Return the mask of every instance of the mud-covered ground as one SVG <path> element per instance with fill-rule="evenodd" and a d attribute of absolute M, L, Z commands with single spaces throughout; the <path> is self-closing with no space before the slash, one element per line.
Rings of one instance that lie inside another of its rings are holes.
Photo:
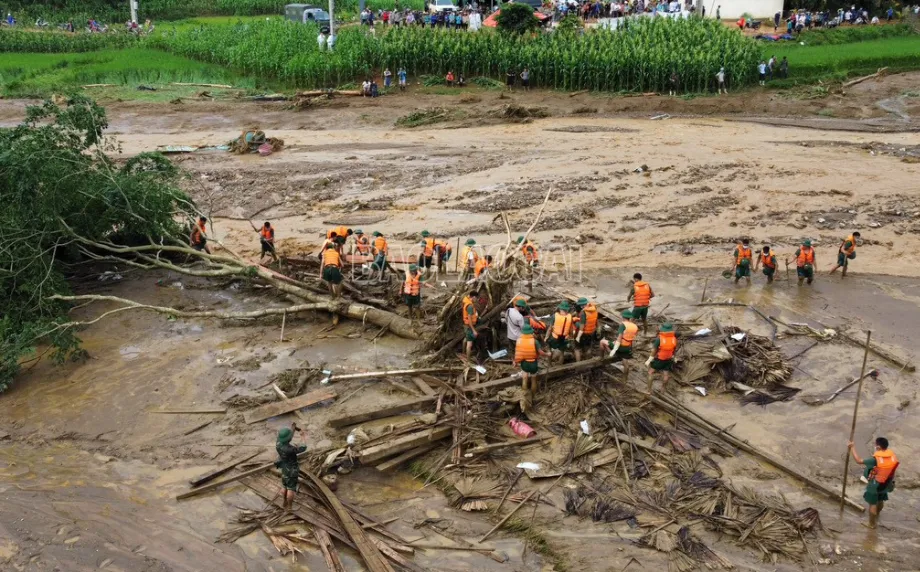
<path fill-rule="evenodd" d="M 110 104 L 111 126 L 128 154 L 171 145 L 219 145 L 254 124 L 286 141 L 286 149 L 265 158 L 206 151 L 172 156 L 192 176 L 184 183 L 214 220 L 213 237 L 240 253 L 258 247 L 246 219 L 274 221 L 283 254 L 311 253 L 330 223 L 381 231 L 407 253 L 424 227 L 454 240 L 470 236 L 486 246 L 504 245 L 507 239 L 498 212 L 507 212 L 515 235 L 529 227 L 548 189 L 553 191 L 536 235 L 547 269 L 571 271 L 569 287 L 604 301 L 622 301 L 626 277 L 641 268 L 660 294 L 654 304 L 681 318 L 707 312 L 692 306 L 708 276 L 708 297 L 735 297 L 791 320 L 872 328 L 874 339 L 910 356 L 919 335 L 920 211 L 917 98 L 904 95 L 920 81 L 920 74 L 903 74 L 818 100 L 757 91 L 717 99 L 619 98 L 537 92 L 500 98 L 496 91 L 459 96 L 412 93 L 371 100 L 345 99 L 296 111 L 279 104 L 191 102 L 175 105 Z M 214 543 L 240 507 L 259 507 L 262 502 L 240 485 L 181 504 L 173 500 L 190 479 L 248 451 L 261 451 L 255 462 L 273 459 L 273 436 L 286 417 L 246 426 L 237 407 L 224 416 L 159 415 L 153 409 L 213 407 L 235 397 L 259 397 L 273 376 L 310 365 L 346 372 L 408 365 L 410 345 L 387 335 L 372 343 L 376 330 L 346 321 L 329 333 L 325 315 L 288 322 L 281 342 L 280 323 L 224 324 L 124 314 L 88 328 L 82 336 L 91 359 L 75 365 L 30 364 L 13 389 L 0 397 L 0 568 L 27 570 L 291 570 L 324 568 L 318 553 L 291 564 L 258 532 L 232 545 Z M 871 357 L 882 376 L 866 385 L 856 442 L 866 455 L 873 435 L 887 435 L 902 461 L 898 488 L 877 533 L 868 533 L 848 511 L 841 521 L 833 505 L 742 454 L 722 465 L 732 482 L 785 493 L 794 506 L 816 506 L 827 528 L 803 563 L 761 564 L 757 555 L 710 536 L 706 539 L 741 570 L 800 570 L 826 567 L 837 570 L 913 570 L 920 559 L 918 512 L 917 429 L 912 422 L 918 377 Z M 799 401 L 743 408 L 731 396 L 683 394 L 683 399 L 754 443 L 832 487 L 840 483 L 853 391 L 816 410 Z M 402 474 L 383 477 L 366 468 L 341 479 L 340 494 L 382 518 L 400 517 L 391 528 L 407 538 L 444 539 L 414 526 L 427 519 L 444 519 L 450 534 L 476 539 L 494 524 L 485 518 L 449 508 L 441 493 Z M 735 289 L 718 277 L 738 236 L 772 243 L 783 260 L 805 236 L 817 242 L 819 269 L 830 267 L 838 240 L 858 228 L 864 241 L 847 280 L 820 275 L 813 289 L 786 283 Z M 650 571 L 667 568 L 665 556 L 632 545 L 637 533 L 621 525 L 596 525 L 541 506 L 536 525 L 572 569 L 621 570 L 634 558 Z M 107 292 L 157 304 L 240 309 L 278 303 L 261 291 L 222 287 L 175 276 L 140 277 L 129 272 L 123 282 L 102 284 Z M 792 383 L 810 393 L 831 392 L 859 373 L 860 352 L 845 344 L 820 345 L 798 360 Z M 325 425 L 328 418 L 406 397 L 389 383 L 349 382 L 334 386 L 339 402 L 310 412 L 309 444 L 320 449 L 345 438 Z M 546 562 L 515 537 L 502 534 L 489 541 L 511 558 L 504 566 L 470 552 L 418 551 L 415 561 L 433 570 L 540 570 Z M 450 120 L 412 129 L 393 127 L 398 118 L 435 107 L 452 109 Z M 720 310 L 721 322 L 767 331 L 750 313 Z M 20 118 L 23 102 L 2 101 L 0 120 L 7 125 Z M 541 110 L 532 120 L 502 117 L 509 104 Z M 789 354 L 802 348 L 803 340 L 782 341 Z M 561 506 L 561 490 L 550 495 Z"/>

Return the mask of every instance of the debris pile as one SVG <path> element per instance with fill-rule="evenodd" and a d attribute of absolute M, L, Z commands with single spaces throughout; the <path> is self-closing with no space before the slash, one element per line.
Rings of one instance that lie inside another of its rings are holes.
<path fill-rule="evenodd" d="M 257 129 L 243 130 L 239 137 L 228 142 L 229 149 L 232 153 L 239 154 L 258 153 L 262 155 L 266 155 L 272 152 L 280 151 L 284 145 L 284 141 L 279 138 L 267 137 L 263 131 Z"/>

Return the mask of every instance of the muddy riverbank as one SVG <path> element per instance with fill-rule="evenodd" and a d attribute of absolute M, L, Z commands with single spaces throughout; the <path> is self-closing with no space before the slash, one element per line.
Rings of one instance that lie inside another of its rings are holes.
<path fill-rule="evenodd" d="M 338 372 L 405 366 L 411 361 L 410 344 L 387 335 L 371 343 L 375 330 L 347 321 L 327 333 L 328 315 L 288 321 L 282 343 L 279 324 L 231 325 L 207 321 L 171 321 L 156 315 L 133 314 L 90 326 L 82 335 L 91 359 L 85 363 L 56 366 L 42 362 L 27 372 L 0 401 L 0 429 L 9 434 L 0 457 L 0 523 L 5 533 L 0 558 L 18 569 L 105 569 L 198 570 L 204 562 L 230 570 L 322 569 L 318 553 L 295 564 L 280 558 L 261 533 L 253 534 L 230 546 L 213 542 L 240 507 L 256 508 L 263 502 L 241 485 L 178 504 L 172 497 L 187 489 L 186 481 L 245 452 L 261 451 L 256 461 L 272 460 L 273 432 L 290 421 L 285 416 L 246 426 L 239 411 L 231 408 L 226 416 L 159 415 L 157 409 L 215 407 L 234 395 L 259 396 L 261 386 L 286 370 L 323 365 Z M 719 461 L 731 484 L 782 493 L 794 507 L 818 507 L 827 530 L 810 544 L 811 557 L 841 570 L 909 570 L 920 554 L 917 539 L 918 475 L 908 460 L 917 456 L 917 429 L 907 422 L 916 406 L 916 376 L 871 356 L 881 376 L 866 383 L 856 441 L 863 455 L 874 435 L 885 434 L 905 463 L 899 472 L 899 487 L 886 509 L 881 530 L 869 532 L 858 524 L 866 517 L 848 511 L 841 521 L 833 504 L 804 490 L 780 473 L 743 455 Z M 864 276 L 819 280 L 811 289 L 784 284 L 733 288 L 728 280 L 710 279 L 707 298 L 747 301 L 785 320 L 873 329 L 873 338 L 905 356 L 913 352 L 908 340 L 918 337 L 918 281 Z M 702 396 L 683 388 L 680 399 L 754 444 L 830 486 L 839 486 L 854 391 L 848 391 L 829 405 L 813 408 L 798 399 L 765 407 L 742 406 L 732 394 Z M 414 528 L 427 519 L 444 523 L 446 533 L 473 540 L 493 525 L 486 517 L 450 508 L 441 493 L 402 473 L 388 477 L 363 468 L 340 478 L 339 494 L 382 519 L 398 517 L 391 528 L 405 538 L 450 544 L 431 530 Z M 534 521 L 550 548 L 570 569 L 621 569 L 634 557 L 646 567 L 667 566 L 665 556 L 633 544 L 637 534 L 624 523 L 600 524 L 565 516 L 553 507 L 541 507 Z M 141 301 L 240 308 L 269 303 L 262 293 L 245 289 L 218 290 L 190 279 L 129 279 L 110 287 L 115 296 L 130 293 Z M 649 268 L 645 274 L 659 293 L 653 305 L 685 320 L 715 311 L 721 322 L 768 334 L 767 325 L 749 310 L 696 308 L 705 275 L 695 270 L 670 271 L 666 277 Z M 339 402 L 309 412 L 308 443 L 316 449 L 343 442 L 345 432 L 329 429 L 327 419 L 407 397 L 387 383 L 355 381 L 332 385 Z M 800 358 L 790 384 L 811 395 L 831 392 L 859 373 L 860 349 L 840 343 L 820 344 Z M 488 542 L 510 558 L 504 566 L 470 552 L 417 551 L 416 563 L 434 570 L 539 570 L 547 561 L 533 550 L 522 560 L 523 543 L 502 532 Z M 782 561 L 764 568 L 757 555 L 695 530 L 740 570 L 798 570 L 811 565 Z M 622 300 L 627 273 L 586 276 L 576 291 L 610 303 Z M 780 337 L 780 345 L 789 355 L 803 348 L 806 340 Z M 851 498 L 858 498 L 861 489 L 852 466 Z M 562 486 L 548 497 L 562 507 Z M 211 424 L 190 434 L 183 433 L 214 418 Z"/>

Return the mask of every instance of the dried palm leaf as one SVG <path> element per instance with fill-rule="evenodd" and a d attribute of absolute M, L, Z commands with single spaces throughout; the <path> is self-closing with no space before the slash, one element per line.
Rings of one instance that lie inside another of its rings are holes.
<path fill-rule="evenodd" d="M 601 498 L 596 500 L 592 508 L 591 513 L 592 520 L 596 522 L 613 522 L 630 519 L 636 516 L 635 511 L 629 508 L 612 502 L 606 499 Z"/>
<path fill-rule="evenodd" d="M 601 448 L 602 444 L 596 441 L 592 437 L 579 432 L 576 438 L 573 449 L 573 459 L 581 457 Z"/>

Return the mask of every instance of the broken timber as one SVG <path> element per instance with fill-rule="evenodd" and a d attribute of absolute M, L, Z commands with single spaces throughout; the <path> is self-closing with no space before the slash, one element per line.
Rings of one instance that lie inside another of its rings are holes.
<path fill-rule="evenodd" d="M 419 409 L 429 404 L 436 402 L 438 396 L 432 395 L 401 402 L 375 410 L 331 419 L 328 424 L 334 428 L 340 428 Z M 599 357 L 583 361 L 550 368 L 541 373 L 541 380 L 547 380 L 566 375 L 590 370 L 612 362 L 612 358 L 606 357 Z M 520 373 L 487 382 L 460 387 L 456 389 L 466 393 L 490 389 L 501 389 L 518 383 L 520 379 Z"/>
<path fill-rule="evenodd" d="M 220 487 L 224 485 L 239 481 L 247 477 L 255 475 L 272 468 L 275 467 L 275 463 L 271 462 L 220 481 L 207 484 L 198 488 L 176 496 L 176 500 L 183 500 Z M 307 450 L 297 455 L 299 457 L 306 456 Z"/>
<path fill-rule="evenodd" d="M 417 374 L 446 373 L 450 373 L 456 370 L 456 368 L 446 367 L 436 367 L 434 368 L 411 369 L 399 370 L 386 370 L 374 372 L 366 372 L 350 374 L 343 374 L 341 375 L 333 374 L 329 376 L 329 381 L 334 382 L 350 380 L 359 380 L 388 377 L 405 376 Z"/>
<path fill-rule="evenodd" d="M 384 472 L 392 470 L 396 468 L 403 463 L 414 458 L 426 453 L 436 447 L 436 443 L 430 443 L 412 449 L 398 456 L 384 462 L 374 467 L 379 471 Z"/>
<path fill-rule="evenodd" d="M 227 472 L 240 464 L 253 458 L 258 455 L 261 451 L 256 452 L 236 459 L 214 470 L 194 479 L 190 480 L 189 483 L 192 487 L 197 487 Z"/>
<path fill-rule="evenodd" d="M 381 444 L 370 447 L 361 451 L 357 457 L 361 463 L 367 465 L 394 455 L 420 446 L 425 444 L 443 439 L 451 435 L 452 431 L 452 427 L 439 427 L 408 434 Z"/>
<path fill-rule="evenodd" d="M 245 412 L 244 419 L 247 424 L 252 424 L 273 417 L 287 413 L 325 401 L 336 397 L 336 394 L 332 391 L 321 389 L 293 398 L 288 399 L 284 401 L 273 402 L 255 408 Z"/>

